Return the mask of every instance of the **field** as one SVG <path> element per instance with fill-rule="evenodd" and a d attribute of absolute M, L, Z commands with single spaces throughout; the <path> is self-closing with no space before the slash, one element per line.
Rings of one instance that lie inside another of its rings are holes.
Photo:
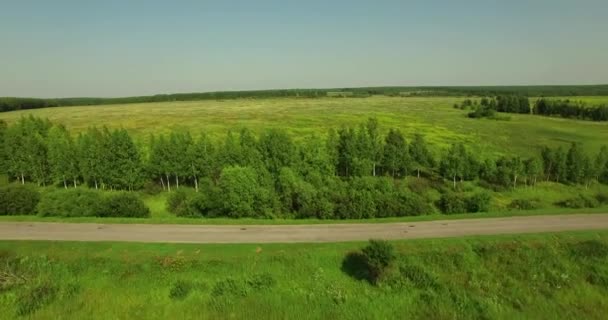
<path fill-rule="evenodd" d="M 463 97 L 393 97 L 376 96 L 368 98 L 321 98 L 317 99 L 293 98 L 247 99 L 216 101 L 175 102 L 52 108 L 0 113 L 0 118 L 10 123 L 25 115 L 31 114 L 64 124 L 74 132 L 80 132 L 91 126 L 106 126 L 110 128 L 126 128 L 141 141 L 148 138 L 150 134 L 166 133 L 173 128 L 189 128 L 194 134 L 203 131 L 220 138 L 230 129 L 245 127 L 258 132 L 267 128 L 281 128 L 287 130 L 296 138 L 312 134 L 325 134 L 329 128 L 338 128 L 342 126 L 356 126 L 370 117 L 377 117 L 383 130 L 398 128 L 409 137 L 416 133 L 424 133 L 428 140 L 438 148 L 443 148 L 455 141 L 462 141 L 478 152 L 493 154 L 515 153 L 524 156 L 536 154 L 541 145 L 557 146 L 582 141 L 589 152 L 596 152 L 608 136 L 608 123 L 602 123 L 535 116 L 510 114 L 510 121 L 468 119 L 465 111 L 452 108 L 453 104 L 463 101 Z M 608 97 L 573 97 L 591 102 L 608 101 Z"/>
<path fill-rule="evenodd" d="M 2 278 L 0 294 L 0 318 L 29 317 L 35 319 L 57 319 L 69 314 L 71 318 L 104 319 L 112 318 L 179 319 L 257 318 L 274 319 L 297 318 L 383 319 L 396 318 L 430 318 L 439 319 L 472 318 L 510 319 L 515 318 L 571 318 L 602 319 L 608 311 L 606 292 L 608 288 L 608 232 L 585 232 L 518 236 L 483 237 L 441 240 L 423 240 L 395 242 L 398 259 L 378 285 L 373 285 L 361 278 L 361 267 L 356 259 L 345 259 L 347 254 L 363 247 L 363 243 L 243 245 L 188 245 L 105 243 L 0 242 L 0 265 Z"/>

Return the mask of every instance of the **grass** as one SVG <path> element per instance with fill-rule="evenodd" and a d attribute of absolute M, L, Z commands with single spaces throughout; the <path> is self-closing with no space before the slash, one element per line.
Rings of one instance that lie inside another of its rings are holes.
<path fill-rule="evenodd" d="M 485 154 L 497 154 L 514 153 L 524 156 L 537 154 L 541 145 L 557 146 L 583 141 L 588 151 L 596 152 L 605 141 L 604 137 L 608 136 L 608 123 L 602 123 L 526 115 L 510 115 L 510 121 L 498 121 L 486 119 L 470 119 L 466 117 L 467 110 L 454 109 L 452 104 L 461 102 L 463 97 L 395 97 L 375 96 L 368 98 L 320 98 L 316 99 L 294 98 L 244 99 L 217 101 L 171 102 L 115 105 L 51 108 L 0 113 L 0 118 L 10 123 L 30 114 L 48 118 L 53 121 L 64 124 L 75 132 L 81 132 L 91 126 L 105 125 L 111 128 L 125 127 L 142 143 L 151 133 L 167 133 L 173 128 L 187 128 L 196 133 L 204 131 L 215 137 L 222 137 L 228 129 L 246 127 L 258 132 L 266 128 L 283 128 L 298 138 L 312 134 L 325 134 L 329 128 L 338 128 L 345 125 L 357 125 L 372 116 L 377 117 L 384 131 L 394 126 L 410 137 L 415 133 L 423 133 L 439 150 L 456 141 L 462 141 L 477 152 Z M 608 97 L 592 97 L 588 98 L 574 97 L 580 99 L 602 101 Z"/>
<path fill-rule="evenodd" d="M 525 318 L 568 318 L 603 319 L 608 310 L 608 231 L 549 234 L 435 239 L 393 242 L 399 258 L 376 287 L 358 276 L 361 266 L 354 261 L 344 259 L 347 254 L 363 247 L 364 243 L 231 245 L 212 245 L 6 241 L 0 242 L 0 274 L 12 275 L 0 284 L 0 318 L 10 319 L 23 316 L 35 319 L 53 319 L 65 317 L 88 319 L 144 318 L 149 319 L 259 319 L 305 318 L 310 319 L 390 319 L 429 318 L 438 319 L 471 318 L 502 319 Z"/>

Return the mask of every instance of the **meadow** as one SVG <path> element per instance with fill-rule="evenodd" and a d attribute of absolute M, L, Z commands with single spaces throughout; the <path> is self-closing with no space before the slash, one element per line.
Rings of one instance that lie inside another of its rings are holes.
<path fill-rule="evenodd" d="M 358 261 L 345 257 L 363 247 L 365 243 L 229 245 L 44 242 L 0 242 L 0 318 L 58 319 L 66 316 L 81 319 L 136 318 L 155 319 L 249 319 L 253 318 L 276 319 L 294 318 L 321 319 L 333 318 L 340 319 L 462 319 L 475 318 L 498 319 L 528 318 L 541 319 L 569 318 L 602 319 L 608 311 L 606 292 L 608 288 L 608 231 L 508 236 L 476 237 L 453 239 L 402 241 L 393 242 L 398 258 L 376 286 L 363 278 Z"/>
<path fill-rule="evenodd" d="M 396 97 L 374 96 L 366 98 L 279 98 L 253 99 L 216 100 L 71 107 L 61 107 L 0 113 L 0 119 L 11 123 L 26 115 L 33 115 L 66 125 L 71 132 L 82 132 L 92 126 L 127 129 L 139 142 L 147 141 L 151 134 L 167 133 L 176 128 L 186 128 L 195 134 L 203 131 L 218 139 L 222 138 L 229 129 L 236 130 L 245 127 L 257 132 L 270 128 L 280 128 L 286 130 L 296 139 L 313 134 L 325 135 L 329 129 L 344 126 L 357 126 L 370 117 L 377 117 L 382 131 L 398 127 L 409 139 L 416 133 L 423 133 L 430 144 L 442 150 L 454 142 L 462 142 L 477 152 L 495 155 L 512 153 L 523 156 L 537 155 L 541 146 L 567 146 L 572 142 L 582 142 L 587 151 L 596 153 L 608 136 L 608 123 L 602 123 L 527 115 L 509 114 L 510 120 L 468 119 L 465 110 L 454 109 L 453 105 L 462 101 L 463 97 Z M 573 97 L 573 99 L 596 103 L 608 101 L 608 97 Z"/>

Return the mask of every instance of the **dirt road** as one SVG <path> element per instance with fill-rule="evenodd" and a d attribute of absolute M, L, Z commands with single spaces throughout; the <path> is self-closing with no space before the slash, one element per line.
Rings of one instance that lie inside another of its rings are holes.
<path fill-rule="evenodd" d="M 59 223 L 7 222 L 0 223 L 0 240 L 55 240 L 78 241 L 117 241 L 140 242 L 193 243 L 260 243 L 283 242 L 332 242 L 366 240 L 371 238 L 392 239 L 434 238 L 479 235 L 528 233 L 576 230 L 585 230 L 608 229 L 608 214 L 576 214 L 576 215 L 530 216 L 457 220 L 447 220 L 405 223 L 349 224 L 305 225 L 232 225 L 228 226 L 206 225 L 167 225 L 121 224 Z"/>

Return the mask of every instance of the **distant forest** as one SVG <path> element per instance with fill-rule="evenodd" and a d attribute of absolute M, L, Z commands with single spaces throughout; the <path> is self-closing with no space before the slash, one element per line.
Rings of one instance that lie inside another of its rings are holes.
<path fill-rule="evenodd" d="M 258 98 L 293 97 L 313 98 L 330 96 L 335 97 L 367 97 L 373 95 L 400 96 L 480 96 L 519 95 L 531 97 L 550 96 L 587 96 L 608 95 L 608 85 L 556 85 L 552 86 L 490 86 L 402 87 L 371 87 L 349 88 L 310 89 L 255 90 L 251 91 L 231 91 L 196 93 L 162 94 L 158 95 L 115 98 L 68 98 L 46 99 L 10 97 L 0 97 L 0 112 L 63 106 L 74 106 L 116 104 L 158 102 L 177 101 L 213 100 L 246 98 Z"/>

